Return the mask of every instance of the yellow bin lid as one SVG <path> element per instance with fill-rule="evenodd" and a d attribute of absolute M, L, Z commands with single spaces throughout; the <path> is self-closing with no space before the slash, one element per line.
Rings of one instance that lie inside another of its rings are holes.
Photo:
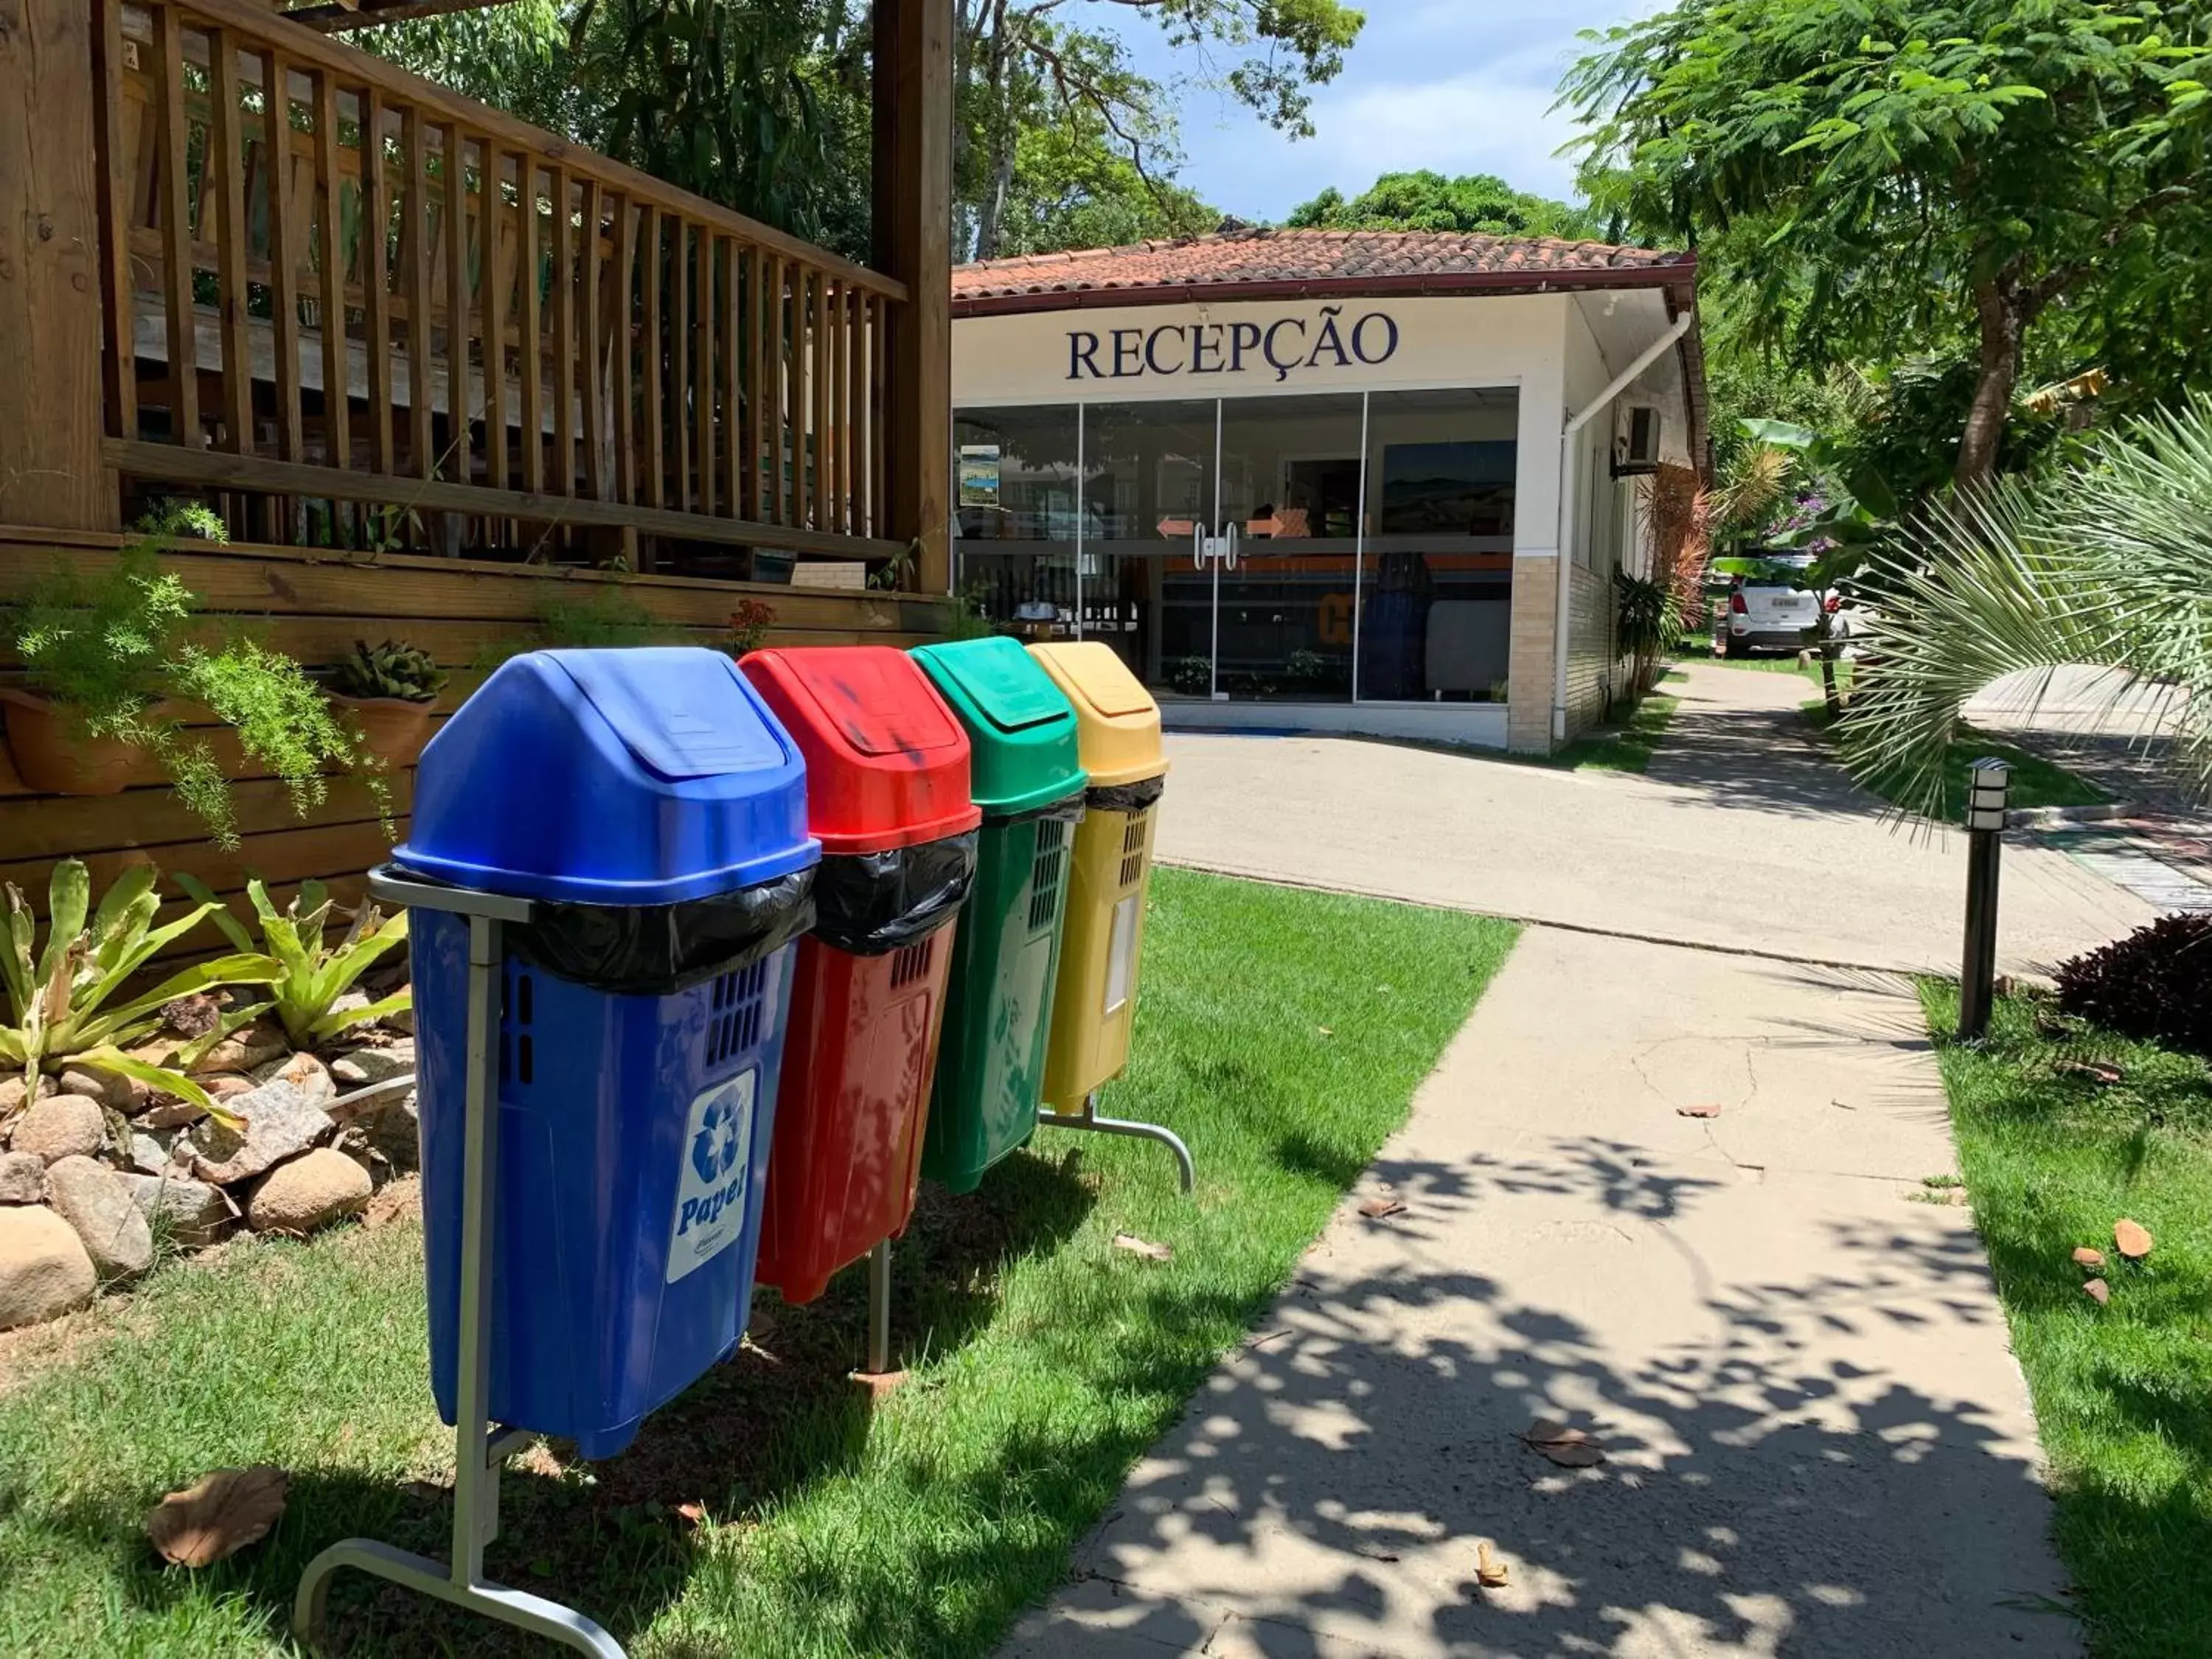
<path fill-rule="evenodd" d="M 1092 787 L 1117 787 L 1162 775 L 1169 769 L 1162 747 L 1160 713 L 1152 697 L 1109 645 L 1093 641 L 1032 644 L 1029 649 L 1072 703 L 1078 717 L 1079 761 Z"/>

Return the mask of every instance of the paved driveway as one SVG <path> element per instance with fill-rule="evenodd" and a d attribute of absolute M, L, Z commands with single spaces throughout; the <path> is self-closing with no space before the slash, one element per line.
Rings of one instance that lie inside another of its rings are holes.
<path fill-rule="evenodd" d="M 1174 735 L 1168 744 L 1175 765 L 1159 833 L 1164 860 L 1222 872 L 1332 887 L 1626 935 L 1868 967 L 1956 971 L 1966 852 L 1961 836 L 1904 828 L 1832 761 L 1796 714 L 1808 688 L 1795 676 L 1692 665 L 1674 724 L 1647 776 L 1557 769 L 1443 751 L 1352 739 Z M 2007 848 L 2000 958 L 2008 971 L 2037 971 L 2153 919 L 2153 909 L 2057 851 L 2019 842 Z"/>

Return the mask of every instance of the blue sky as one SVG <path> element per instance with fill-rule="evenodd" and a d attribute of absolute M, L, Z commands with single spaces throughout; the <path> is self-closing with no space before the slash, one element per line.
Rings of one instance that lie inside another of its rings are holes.
<path fill-rule="evenodd" d="M 1367 24 L 1340 76 L 1315 95 L 1316 138 L 1293 142 L 1224 94 L 1190 87 L 1182 100 L 1186 181 L 1224 213 L 1277 221 L 1328 185 L 1355 194 L 1383 172 L 1426 167 L 1450 174 L 1497 173 L 1519 188 L 1564 198 L 1571 190 L 1571 164 L 1553 153 L 1573 134 L 1565 115 L 1549 112 L 1560 73 L 1577 52 L 1577 33 L 1657 9 L 1659 0 L 1366 0 Z M 1148 71 L 1166 80 L 1190 73 L 1192 60 L 1167 52 L 1157 33 L 1130 26 L 1126 33 Z"/>

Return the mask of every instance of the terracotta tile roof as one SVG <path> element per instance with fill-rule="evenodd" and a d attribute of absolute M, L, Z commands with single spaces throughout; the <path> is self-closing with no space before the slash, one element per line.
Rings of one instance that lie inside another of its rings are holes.
<path fill-rule="evenodd" d="M 1555 286 L 1638 286 L 1694 281 L 1695 258 L 1688 253 L 1545 238 L 1510 238 L 1470 233 L 1249 229 L 1198 238 L 991 260 L 956 267 L 952 276 L 955 311 L 988 311 L 1010 301 L 1050 304 L 1048 295 L 1115 295 L 1131 302 L 1181 295 L 1188 289 L 1257 289 L 1274 292 L 1310 284 L 1352 291 L 1366 285 L 1382 291 L 1493 291 Z"/>

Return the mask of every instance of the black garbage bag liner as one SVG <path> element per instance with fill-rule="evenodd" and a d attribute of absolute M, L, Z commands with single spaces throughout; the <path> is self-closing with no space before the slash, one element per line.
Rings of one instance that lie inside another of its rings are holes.
<path fill-rule="evenodd" d="M 971 890 L 979 837 L 971 831 L 915 846 L 878 853 L 824 856 L 817 873 L 815 936 L 826 945 L 854 956 L 881 956 L 918 942 L 953 921 Z"/>
<path fill-rule="evenodd" d="M 1091 811 L 1137 812 L 1156 803 L 1164 793 L 1165 778 L 1164 775 L 1124 785 L 1093 787 L 1086 792 L 1086 804 Z"/>
<path fill-rule="evenodd" d="M 1086 791 L 1079 787 L 1064 798 L 1039 806 L 1016 811 L 1000 813 L 986 811 L 984 823 L 994 827 L 1017 825 L 1034 821 L 1055 820 L 1069 823 L 1079 822 L 1085 810 Z"/>
<path fill-rule="evenodd" d="M 611 994 L 672 995 L 750 964 L 812 927 L 815 919 L 813 867 L 761 884 L 695 900 L 665 905 L 625 906 L 533 901 L 532 921 L 510 926 L 507 935 L 516 954 L 565 979 Z"/>

